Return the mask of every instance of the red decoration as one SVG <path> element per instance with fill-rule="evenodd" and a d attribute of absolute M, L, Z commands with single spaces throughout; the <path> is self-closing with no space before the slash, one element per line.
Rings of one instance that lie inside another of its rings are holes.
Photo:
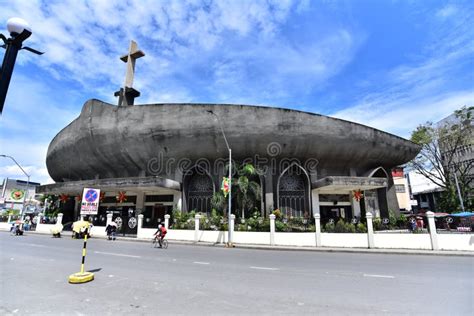
<path fill-rule="evenodd" d="M 82 195 L 80 194 L 78 194 L 75 198 L 76 201 L 78 202 L 82 201 Z"/>
<path fill-rule="evenodd" d="M 121 191 L 121 193 L 120 191 L 116 197 L 116 200 L 120 203 L 126 202 L 127 201 L 127 197 L 125 193 L 126 193 L 125 191 Z"/>
<path fill-rule="evenodd" d="M 105 192 L 100 192 L 100 198 L 99 199 L 101 203 L 104 199 L 105 197 Z"/>
<path fill-rule="evenodd" d="M 69 196 L 65 194 L 61 194 L 59 198 L 61 202 L 65 203 L 69 200 Z"/>
<path fill-rule="evenodd" d="M 353 191 L 353 197 L 355 201 L 359 202 L 363 197 L 363 192 L 362 194 L 361 190 L 355 190 L 357 191 Z"/>

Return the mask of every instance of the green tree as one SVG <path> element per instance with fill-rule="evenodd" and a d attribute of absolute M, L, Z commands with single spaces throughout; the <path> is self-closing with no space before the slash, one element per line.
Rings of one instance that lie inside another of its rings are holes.
<path fill-rule="evenodd" d="M 443 189 L 442 195 L 438 205 L 440 209 L 449 212 L 460 210 L 460 204 L 456 189 L 455 176 L 457 177 L 461 193 L 466 209 L 472 209 L 473 205 L 473 184 L 472 171 L 474 160 L 460 161 L 460 153 L 468 146 L 474 146 L 473 119 L 474 107 L 463 107 L 459 110 L 455 111 L 455 119 L 440 125 L 437 125 L 430 122 L 418 126 L 416 130 L 412 132 L 411 139 L 414 143 L 421 145 L 422 149 L 417 157 L 409 163 L 409 166 Z"/>
<path fill-rule="evenodd" d="M 232 165 L 233 173 L 231 191 L 232 189 L 232 200 L 236 202 L 238 211 L 239 209 L 242 217 L 245 218 L 255 207 L 260 208 L 259 203 L 261 200 L 261 185 L 257 182 L 258 178 L 258 170 L 251 164 L 247 164 L 245 163 L 239 166 L 234 163 Z M 217 205 L 223 205 L 223 202 L 219 204 L 223 196 L 215 195 L 213 198 Z M 226 168 L 228 171 L 228 166 Z"/>
<path fill-rule="evenodd" d="M 211 206 L 212 208 L 217 210 L 221 214 L 225 215 L 226 214 L 228 198 L 224 196 L 224 193 L 220 190 L 213 194 L 213 196 L 211 200 Z"/>

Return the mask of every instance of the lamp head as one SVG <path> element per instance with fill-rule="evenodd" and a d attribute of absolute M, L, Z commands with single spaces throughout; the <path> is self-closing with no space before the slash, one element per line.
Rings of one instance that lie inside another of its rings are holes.
<path fill-rule="evenodd" d="M 14 17 L 15 18 L 10 18 L 7 22 L 7 29 L 11 36 L 15 37 L 22 33 L 25 29 L 26 30 L 31 33 L 31 28 L 29 24 L 24 20 L 20 18 Z"/>

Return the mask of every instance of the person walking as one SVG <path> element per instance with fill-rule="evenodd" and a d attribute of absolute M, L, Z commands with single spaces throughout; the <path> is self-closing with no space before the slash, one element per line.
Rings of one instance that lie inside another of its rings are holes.
<path fill-rule="evenodd" d="M 112 222 L 108 224 L 106 228 L 106 232 L 108 237 L 108 240 L 116 240 L 116 233 L 117 225 L 116 223 L 112 221 Z"/>

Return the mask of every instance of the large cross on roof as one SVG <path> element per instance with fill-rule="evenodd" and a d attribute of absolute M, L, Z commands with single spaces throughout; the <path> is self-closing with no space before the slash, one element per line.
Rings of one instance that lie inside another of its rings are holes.
<path fill-rule="evenodd" d="M 128 54 L 119 58 L 127 64 L 127 69 L 125 79 L 124 87 L 117 91 L 114 95 L 119 97 L 118 104 L 120 106 L 128 106 L 134 104 L 134 99 L 140 96 L 140 92 L 133 88 L 133 84 L 135 69 L 135 60 L 146 55 L 142 52 L 144 51 L 139 50 L 136 42 L 131 39 Z"/>

